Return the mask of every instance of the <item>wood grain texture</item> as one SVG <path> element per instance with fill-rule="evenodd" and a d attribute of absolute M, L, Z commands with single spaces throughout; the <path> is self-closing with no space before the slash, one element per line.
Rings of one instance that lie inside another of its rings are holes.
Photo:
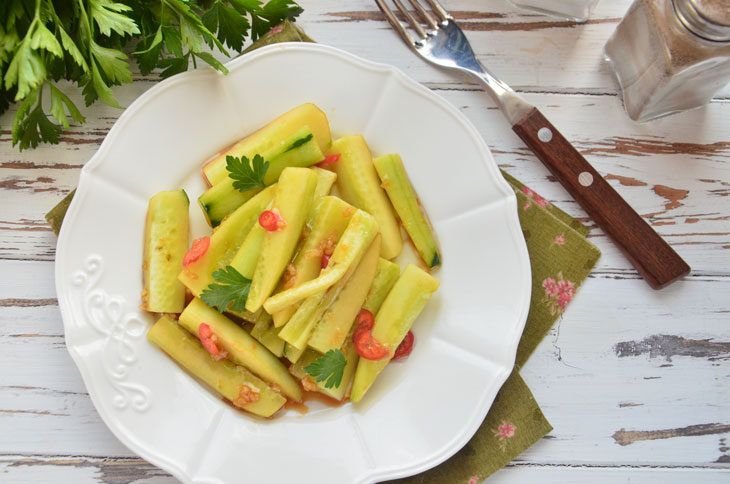
<path fill-rule="evenodd" d="M 536 155 L 588 214 L 614 241 L 652 288 L 659 290 L 689 273 L 690 267 L 610 185 L 542 114 L 538 109 L 534 108 L 513 126 L 513 130 Z M 668 211 L 681 205 L 678 200 L 686 197 L 687 192 L 658 185 L 655 190 L 661 188 L 660 194 L 671 200 L 665 207 Z"/>
<path fill-rule="evenodd" d="M 540 110 L 612 186 L 694 268 L 691 275 L 659 292 L 650 290 L 614 244 L 596 227 L 589 237 L 604 253 L 597 267 L 521 373 L 556 430 L 488 480 L 488 484 L 537 483 L 726 483 L 730 478 L 730 405 L 728 401 L 730 314 L 730 85 L 704 108 L 643 125 L 633 124 L 625 115 L 615 85 L 601 59 L 601 48 L 631 1 L 600 2 L 591 22 L 581 25 L 514 10 L 501 0 L 443 0 L 464 27 L 480 59 Z M 81 167 L 94 154 L 122 111 L 98 103 L 84 111 L 89 123 L 64 131 L 60 144 L 20 153 L 10 144 L 11 111 L 0 117 L 0 366 L 0 481 L 16 483 L 71 482 L 105 484 L 171 484 L 178 481 L 132 454 L 104 426 L 66 349 L 54 285 L 55 239 L 42 216 L 76 185 Z M 375 61 L 395 65 L 461 110 L 483 136 L 497 163 L 550 201 L 593 226 L 586 213 L 513 132 L 486 95 L 465 78 L 457 77 L 421 62 L 398 40 L 371 0 L 301 0 L 306 11 L 298 23 L 317 40 Z M 114 90 L 125 107 L 157 82 L 156 76 L 135 75 L 135 83 Z M 84 100 L 70 85 L 63 88 L 80 106 Z"/>

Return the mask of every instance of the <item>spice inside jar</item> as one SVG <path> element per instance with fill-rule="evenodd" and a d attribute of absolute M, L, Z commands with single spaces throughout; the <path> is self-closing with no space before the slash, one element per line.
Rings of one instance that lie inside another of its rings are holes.
<path fill-rule="evenodd" d="M 605 46 L 605 58 L 612 69 L 621 88 L 626 111 L 632 120 L 643 122 L 702 106 L 710 101 L 712 97 L 730 81 L 730 0 L 635 0 L 623 19 Z"/>
<path fill-rule="evenodd" d="M 588 20 L 593 9 L 599 0 L 506 0 L 510 3 L 518 7 L 558 17 L 581 22 Z"/>

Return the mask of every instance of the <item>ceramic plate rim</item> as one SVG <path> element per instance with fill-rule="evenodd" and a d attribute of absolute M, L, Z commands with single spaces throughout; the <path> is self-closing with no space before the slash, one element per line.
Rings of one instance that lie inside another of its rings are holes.
<path fill-rule="evenodd" d="M 183 482 L 201 482 L 188 475 L 175 459 L 139 443 L 135 439 L 119 428 L 114 416 L 107 414 L 105 407 L 98 402 L 99 394 L 94 385 L 83 357 L 70 343 L 70 303 L 63 288 L 68 282 L 62 277 L 64 256 L 70 235 L 69 230 L 63 230 L 79 217 L 83 200 L 91 180 L 90 173 L 103 162 L 105 154 L 120 131 L 150 99 L 174 85 L 201 75 L 210 75 L 210 69 L 199 69 L 180 74 L 157 84 L 138 97 L 118 118 L 99 148 L 82 169 L 76 194 L 66 214 L 66 221 L 59 235 L 55 265 L 55 281 L 61 315 L 64 322 L 64 334 L 67 348 L 80 372 L 86 388 L 97 411 L 106 425 L 119 440 L 136 454 L 170 473 Z M 230 61 L 225 65 L 231 72 L 243 68 L 260 57 L 274 54 L 282 50 L 323 53 L 341 58 L 360 68 L 385 72 L 397 79 L 400 85 L 420 93 L 425 98 L 447 110 L 458 120 L 474 141 L 493 180 L 499 188 L 508 211 L 507 228 L 515 242 L 520 264 L 518 270 L 521 287 L 519 316 L 514 323 L 514 339 L 511 343 L 512 364 L 499 375 L 497 388 L 501 388 L 512 370 L 518 344 L 527 318 L 531 294 L 531 272 L 528 253 L 517 215 L 517 199 L 512 189 L 500 174 L 487 145 L 476 129 L 458 109 L 393 66 L 366 60 L 342 50 L 320 44 L 292 42 L 267 46 Z M 373 483 L 383 479 L 393 479 L 411 475 L 425 471 L 445 461 L 466 444 L 476 431 L 491 407 L 496 393 L 490 397 L 486 392 L 476 417 L 466 422 L 461 433 L 442 447 L 437 454 L 397 468 L 380 470 L 376 468 L 357 482 L 361 484 Z"/>

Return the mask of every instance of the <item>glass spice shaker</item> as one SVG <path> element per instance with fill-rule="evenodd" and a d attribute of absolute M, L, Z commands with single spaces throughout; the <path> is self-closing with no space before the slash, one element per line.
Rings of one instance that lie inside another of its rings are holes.
<path fill-rule="evenodd" d="M 599 0 L 506 0 L 510 3 L 517 7 L 575 21 L 582 22 L 586 21 L 590 16 L 593 9 Z"/>
<path fill-rule="evenodd" d="M 730 82 L 730 0 L 635 0 L 623 19 L 605 45 L 604 56 L 613 71 L 622 91 L 625 109 L 631 119 L 643 122 L 704 105 L 710 101 L 714 94 Z"/>

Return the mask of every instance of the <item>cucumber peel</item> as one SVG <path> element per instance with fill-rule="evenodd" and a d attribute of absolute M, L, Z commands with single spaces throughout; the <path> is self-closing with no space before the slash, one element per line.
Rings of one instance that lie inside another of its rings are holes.
<path fill-rule="evenodd" d="M 240 157 L 244 156 L 250 159 L 256 154 L 261 154 L 270 150 L 281 149 L 288 139 L 304 127 L 308 127 L 323 154 L 331 145 L 331 135 L 328 121 L 326 115 L 318 107 L 311 103 L 305 103 L 294 108 L 278 117 L 263 127 L 241 140 L 208 163 L 203 168 L 203 174 L 212 186 L 227 177 L 226 162 L 226 156 Z"/>
<path fill-rule="evenodd" d="M 171 318 L 163 315 L 150 329 L 147 334 L 147 339 L 159 347 L 180 365 L 235 405 L 251 413 L 264 417 L 269 417 L 279 410 L 286 402 L 286 398 L 274 391 L 260 379 L 244 368 L 226 360 L 215 361 L 204 348 L 198 339 L 183 329 Z M 244 385 L 259 394 L 258 401 L 246 404 L 237 403 Z"/>
<path fill-rule="evenodd" d="M 373 165 L 372 155 L 367 144 L 361 135 L 351 135 L 340 138 L 333 142 L 330 153 L 341 155 L 338 162 L 330 164 L 338 176 L 336 184 L 345 201 L 373 215 L 377 221 L 383 238 L 381 249 L 381 257 L 391 260 L 401 253 L 403 243 L 399 226 L 395 213 L 386 193 L 380 185 L 380 180 Z"/>
<path fill-rule="evenodd" d="M 335 184 L 337 177 L 336 173 L 315 166 L 311 168 L 317 173 L 317 185 L 314 195 L 315 199 L 329 195 L 332 187 Z"/>
<path fill-rule="evenodd" d="M 346 365 L 343 371 L 343 375 L 339 387 L 326 388 L 324 381 L 320 382 L 314 382 L 311 376 L 304 369 L 323 355 L 311 349 L 307 349 L 298 360 L 290 368 L 290 373 L 300 380 L 306 379 L 317 386 L 317 391 L 326 395 L 338 401 L 342 401 L 350 387 L 357 365 L 359 356 L 357 353 L 351 340 L 346 340 L 341 349 L 346 361 Z"/>
<path fill-rule="evenodd" d="M 271 317 L 265 311 L 262 316 L 255 324 L 250 333 L 252 337 L 256 339 L 277 357 L 283 357 L 285 342 L 278 336 L 278 332 L 274 326 Z"/>
<path fill-rule="evenodd" d="M 197 298 L 205 288 L 214 281 L 212 277 L 213 272 L 230 264 L 247 235 L 257 221 L 260 214 L 272 202 L 277 185 L 272 185 L 260 192 L 226 218 L 224 222 L 216 228 L 210 237 L 210 246 L 204 255 L 196 261 L 191 263 L 179 273 L 178 278 Z"/>
<path fill-rule="evenodd" d="M 317 181 L 317 176 L 311 169 L 289 167 L 284 169 L 278 183 L 271 211 L 277 212 L 286 225 L 277 230 L 265 233 L 245 308 L 252 312 L 258 311 L 265 299 L 269 297 L 274 290 L 280 278 L 293 256 L 312 203 Z"/>
<path fill-rule="evenodd" d="M 404 227 L 414 244 L 421 257 L 430 269 L 440 265 L 442 258 L 434 234 L 422 208 L 418 198 L 408 178 L 400 156 L 396 154 L 388 154 L 375 159 L 373 163 L 384 188 Z"/>
<path fill-rule="evenodd" d="M 289 344 L 300 350 L 305 349 L 311 334 L 325 312 L 339 297 L 359 267 L 360 261 L 357 261 L 349 268 L 344 276 L 328 289 L 308 297 L 298 309 L 289 321 L 280 332 L 279 336 Z M 380 238 L 379 233 L 359 260 L 367 258 L 376 260 L 380 250 Z"/>
<path fill-rule="evenodd" d="M 350 268 L 358 262 L 378 232 L 378 225 L 374 217 L 362 210 L 357 210 L 350 220 L 332 255 L 327 266 L 318 277 L 293 288 L 281 292 L 268 298 L 263 305 L 265 310 L 270 314 L 277 312 L 308 297 L 324 291 L 341 279 Z"/>
<path fill-rule="evenodd" d="M 194 335 L 198 334 L 200 324 L 204 322 L 209 325 L 212 332 L 217 338 L 217 345 L 229 353 L 228 357 L 233 363 L 243 366 L 266 382 L 277 385 L 281 390 L 283 394 L 297 401 L 301 401 L 301 388 L 291 376 L 282 362 L 242 328 L 214 309 L 209 307 L 198 298 L 194 298 L 180 315 L 179 324 Z"/>
<path fill-rule="evenodd" d="M 308 128 L 304 127 L 283 144 L 267 152 L 259 153 L 269 164 L 263 179 L 263 183 L 266 187 L 277 181 L 285 168 L 290 167 L 306 167 L 322 160 L 323 154 Z M 234 187 L 234 179 L 228 176 L 215 184 L 199 197 L 199 203 L 211 227 L 217 226 L 226 215 L 244 203 L 262 189 L 257 187 L 242 193 Z"/>
<path fill-rule="evenodd" d="M 375 315 L 400 275 L 400 266 L 390 261 L 380 258 L 374 279 L 362 307 Z"/>
<path fill-rule="evenodd" d="M 143 261 L 143 288 L 141 309 L 151 312 L 164 313 L 181 313 L 185 304 L 185 287 L 177 278 L 185 254 L 188 248 L 189 230 L 189 200 L 184 190 L 173 190 L 156 193 L 149 201 L 144 234 Z"/>
<path fill-rule="evenodd" d="M 362 258 L 354 272 L 338 295 L 336 300 L 332 302 L 319 319 L 307 344 L 312 348 L 324 354 L 327 350 L 341 348 L 367 296 L 377 270 L 380 251 L 380 236 L 377 236 Z"/>
<path fill-rule="evenodd" d="M 339 198 L 331 196 L 324 196 L 317 202 L 316 215 L 306 238 L 303 242 L 293 262 L 296 277 L 294 287 L 311 280 L 318 276 L 321 271 L 322 247 L 330 239 L 333 244 L 340 239 L 356 209 Z M 287 323 L 297 309 L 295 304 L 280 311 L 273 313 L 275 327 L 280 327 Z M 284 291 L 284 284 L 280 283 L 278 292 Z"/>
<path fill-rule="evenodd" d="M 255 223 L 244 240 L 235 256 L 231 262 L 231 266 L 233 267 L 247 279 L 252 279 L 256 267 L 263 243 L 266 231 L 260 224 Z"/>
<path fill-rule="evenodd" d="M 360 359 L 354 376 L 351 399 L 354 403 L 360 401 L 380 373 L 392 358 L 398 346 L 411 328 L 412 324 L 424 308 L 431 296 L 438 288 L 440 283 L 428 273 L 413 264 L 408 264 L 403 273 L 399 278 L 386 298 L 376 316 L 372 334 L 375 339 L 388 348 L 389 352 L 384 358 L 377 360 Z"/>
<path fill-rule="evenodd" d="M 288 361 L 292 363 L 296 363 L 300 359 L 303 354 L 305 350 L 301 350 L 296 348 L 289 344 L 285 343 L 284 350 L 284 356 Z"/>

